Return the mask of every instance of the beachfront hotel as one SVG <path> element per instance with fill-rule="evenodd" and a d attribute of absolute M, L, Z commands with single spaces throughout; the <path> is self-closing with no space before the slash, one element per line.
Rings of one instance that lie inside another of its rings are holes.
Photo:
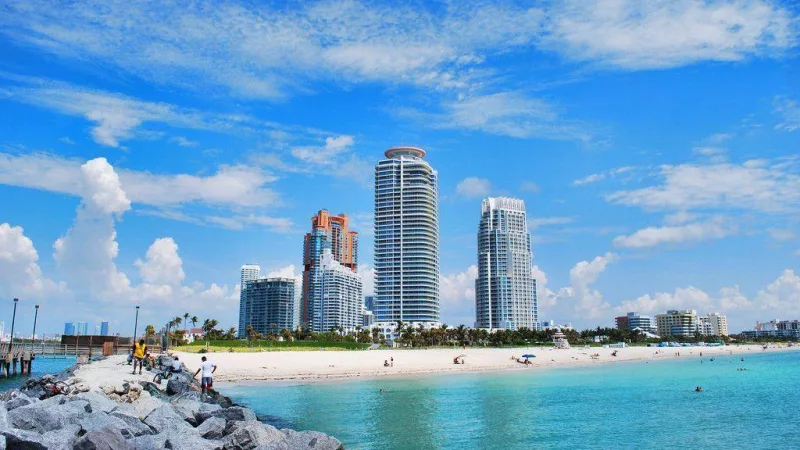
<path fill-rule="evenodd" d="M 632 330 L 639 329 L 644 332 L 653 334 L 657 334 L 657 329 L 651 317 L 634 312 L 629 312 L 624 316 L 615 317 L 616 328 L 620 330 Z"/>
<path fill-rule="evenodd" d="M 247 334 L 247 327 L 251 325 L 254 331 L 263 334 L 279 333 L 282 329 L 294 330 L 296 322 L 295 293 L 295 280 L 291 278 L 266 278 L 247 281 L 242 291 L 244 296 L 244 312 L 240 320 L 245 338 Z"/>
<path fill-rule="evenodd" d="M 425 150 L 412 147 L 396 147 L 385 151 L 385 158 L 378 163 L 375 169 L 375 207 L 374 214 L 375 236 L 375 319 L 379 326 L 385 325 L 387 329 L 398 320 L 427 327 L 440 326 L 439 277 L 438 173 L 424 160 Z"/>
<path fill-rule="evenodd" d="M 726 316 L 716 312 L 714 313 L 709 313 L 705 316 L 698 317 L 698 326 L 701 334 L 709 336 L 728 336 L 728 325 Z"/>
<path fill-rule="evenodd" d="M 663 338 L 674 336 L 693 337 L 698 330 L 698 317 L 695 310 L 670 310 L 663 314 L 657 314 L 656 318 L 657 334 Z"/>
<path fill-rule="evenodd" d="M 475 282 L 476 319 L 475 327 L 492 330 L 497 329 L 517 330 L 521 328 L 538 329 L 538 308 L 535 292 L 535 283 L 531 273 L 532 256 L 524 200 L 500 197 L 483 199 L 478 232 L 478 277 Z"/>
<path fill-rule="evenodd" d="M 306 234 L 304 238 L 303 258 L 304 264 L 302 291 L 299 316 L 300 326 L 305 329 L 316 332 L 330 331 L 330 327 L 325 325 L 322 321 L 324 305 L 324 294 L 322 290 L 322 269 L 321 264 L 323 252 L 329 250 L 333 261 L 337 262 L 344 270 L 348 270 L 352 273 L 357 272 L 358 256 L 358 233 L 349 229 L 349 219 L 346 214 L 332 215 L 327 210 L 320 210 L 311 220 L 311 232 Z M 359 297 L 359 305 L 362 303 Z"/>
<path fill-rule="evenodd" d="M 336 261 L 330 249 L 326 248 L 321 254 L 318 274 L 313 279 L 315 285 L 313 290 L 321 295 L 320 301 L 314 303 L 314 309 L 311 315 L 313 327 L 313 331 L 343 330 L 350 333 L 362 324 L 363 316 L 362 281 L 360 275 Z"/>
<path fill-rule="evenodd" d="M 240 304 L 239 309 L 238 338 L 246 338 L 245 308 L 246 304 L 245 291 L 247 284 L 247 282 L 256 280 L 260 278 L 260 266 L 253 264 L 249 264 L 241 266 L 240 277 Z"/>

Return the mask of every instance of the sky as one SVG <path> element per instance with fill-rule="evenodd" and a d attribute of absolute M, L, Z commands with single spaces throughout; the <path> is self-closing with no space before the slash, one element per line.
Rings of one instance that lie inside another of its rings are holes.
<path fill-rule="evenodd" d="M 347 214 L 360 237 L 359 269 L 368 294 L 373 286 L 373 169 L 385 149 L 398 145 L 421 146 L 439 175 L 442 322 L 473 325 L 476 239 L 481 199 L 490 196 L 514 196 L 526 201 L 542 319 L 583 327 L 614 326 L 614 317 L 632 311 L 648 314 L 684 308 L 728 314 L 731 332 L 752 328 L 756 321 L 800 318 L 800 5 L 789 1 L 608 0 L 433 2 L 162 2 L 5 0 L 0 7 L 0 305 L 0 318 L 10 327 L 13 296 L 20 298 L 16 329 L 29 333 L 35 304 L 39 304 L 38 333 L 61 333 L 65 321 L 111 322 L 111 333 L 133 334 L 134 305 L 141 305 L 139 323 L 160 326 L 178 314 L 218 319 L 225 328 L 237 325 L 240 265 L 256 262 L 265 274 L 299 277 L 302 266 L 302 237 L 318 209 Z"/>

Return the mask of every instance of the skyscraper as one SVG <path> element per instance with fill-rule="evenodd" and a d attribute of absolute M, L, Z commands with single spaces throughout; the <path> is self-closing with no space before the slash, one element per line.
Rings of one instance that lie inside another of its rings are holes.
<path fill-rule="evenodd" d="M 100 323 L 100 335 L 105 336 L 109 336 L 109 322 L 105 321 Z"/>
<path fill-rule="evenodd" d="M 362 281 L 359 274 L 342 265 L 335 260 L 330 249 L 324 249 L 320 261 L 319 290 L 322 294 L 322 301 L 317 304 L 317 309 L 313 311 L 313 323 L 316 329 L 313 331 L 327 331 L 342 328 L 347 331 L 354 331 L 355 327 L 361 325 L 362 319 Z"/>
<path fill-rule="evenodd" d="M 75 326 L 75 330 L 76 334 L 83 336 L 89 335 L 88 334 L 88 326 L 87 322 L 78 322 Z"/>
<path fill-rule="evenodd" d="M 323 297 L 320 289 L 321 259 L 324 250 L 330 250 L 332 260 L 337 262 L 344 268 L 356 273 L 358 261 L 358 233 L 348 229 L 349 219 L 344 213 L 334 217 L 325 210 L 321 210 L 311 219 L 312 225 L 312 231 L 304 236 L 304 265 L 302 294 L 300 308 L 300 325 L 305 329 L 317 332 L 329 331 L 318 322 L 321 313 Z"/>
<path fill-rule="evenodd" d="M 246 338 L 245 323 L 245 290 L 248 282 L 260 279 L 260 266 L 251 264 L 241 266 L 240 287 L 240 300 L 239 317 L 238 338 Z"/>
<path fill-rule="evenodd" d="M 476 327 L 490 329 L 507 329 L 514 330 L 522 328 L 536 329 L 538 325 L 538 307 L 536 299 L 535 284 L 531 271 L 532 259 L 530 236 L 528 232 L 524 200 L 500 197 L 483 199 L 481 216 L 478 233 L 478 277 L 476 281 Z"/>
<path fill-rule="evenodd" d="M 63 335 L 68 336 L 72 336 L 76 334 L 76 326 L 74 323 L 68 322 L 70 323 L 65 323 L 64 327 L 64 331 Z"/>
<path fill-rule="evenodd" d="M 240 322 L 244 337 L 246 337 L 247 325 L 252 326 L 254 331 L 262 334 L 277 333 L 284 329 L 293 330 L 295 325 L 295 280 L 291 278 L 268 278 L 248 281 L 245 282 L 246 289 L 242 290 L 244 298 L 244 310 L 240 318 Z"/>
<path fill-rule="evenodd" d="M 385 153 L 386 158 L 378 163 L 375 170 L 375 266 L 376 322 L 395 322 L 399 320 L 430 326 L 438 326 L 440 319 L 439 285 L 438 173 L 424 160 L 425 150 L 406 146 L 388 149 Z"/>

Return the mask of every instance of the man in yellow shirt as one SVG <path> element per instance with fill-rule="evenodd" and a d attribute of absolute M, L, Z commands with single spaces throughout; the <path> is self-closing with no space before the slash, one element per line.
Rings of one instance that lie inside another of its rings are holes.
<path fill-rule="evenodd" d="M 135 344 L 133 354 L 133 374 L 136 374 L 136 368 L 138 362 L 139 369 L 139 373 L 141 376 L 143 365 L 143 360 L 145 356 L 147 347 L 143 338 L 137 343 Z"/>

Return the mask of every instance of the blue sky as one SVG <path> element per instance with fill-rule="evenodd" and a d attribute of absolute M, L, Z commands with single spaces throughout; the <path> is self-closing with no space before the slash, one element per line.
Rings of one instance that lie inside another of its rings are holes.
<path fill-rule="evenodd" d="M 372 170 L 386 148 L 402 143 L 423 147 L 440 175 L 442 319 L 449 324 L 474 322 L 475 232 L 483 196 L 516 196 L 526 201 L 534 247 L 535 275 L 539 281 L 541 318 L 583 326 L 612 326 L 614 316 L 633 310 L 651 314 L 675 307 L 727 313 L 734 332 L 761 320 L 800 318 L 800 76 L 797 4 L 768 1 L 412 2 L 399 6 L 392 2 L 201 2 L 194 5 L 116 2 L 49 2 L 8 0 L 0 10 L 0 298 L 20 297 L 20 327 L 30 327 L 34 302 L 41 303 L 40 331 L 59 332 L 65 321 L 112 321 L 112 331 L 131 333 L 133 304 L 142 305 L 141 323 L 160 324 L 183 312 L 236 325 L 239 265 L 258 262 L 265 272 L 297 277 L 301 271 L 302 237 L 317 209 L 348 213 L 361 237 L 360 269 L 368 291 L 372 284 Z M 10 323 L 11 301 L 1 317 Z"/>

